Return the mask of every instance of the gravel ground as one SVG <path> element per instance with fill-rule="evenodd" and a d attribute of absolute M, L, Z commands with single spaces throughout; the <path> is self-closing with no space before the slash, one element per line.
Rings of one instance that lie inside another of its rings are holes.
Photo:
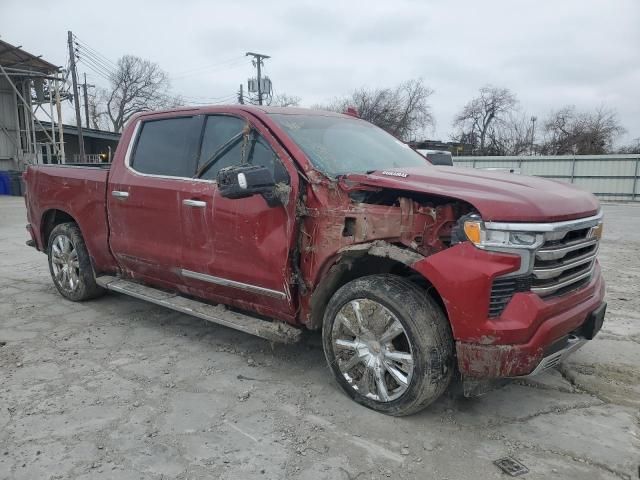
<path fill-rule="evenodd" d="M 510 455 L 530 469 L 523 479 L 636 479 L 640 462 L 640 205 L 605 205 L 605 235 L 600 256 L 608 283 L 608 315 L 601 335 L 577 353 L 559 370 L 540 376 L 535 382 L 511 384 L 478 399 L 465 399 L 450 392 L 424 412 L 407 418 L 389 418 L 358 406 L 339 391 L 325 365 L 319 335 L 308 335 L 301 344 L 291 347 L 277 345 L 114 293 L 88 303 L 71 303 L 58 295 L 49 277 L 45 256 L 25 246 L 25 211 L 22 198 L 0 198 L 0 479 L 180 479 L 213 478 L 236 479 L 420 479 L 505 478 L 492 461 Z"/>

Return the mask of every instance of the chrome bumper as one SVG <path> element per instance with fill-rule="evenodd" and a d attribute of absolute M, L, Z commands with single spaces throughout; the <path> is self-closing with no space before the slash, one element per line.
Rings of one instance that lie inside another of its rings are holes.
<path fill-rule="evenodd" d="M 540 374 L 548 370 L 556 367 L 570 355 L 585 344 L 588 340 L 584 338 L 572 335 L 568 338 L 566 347 L 543 358 L 535 369 L 529 374 L 514 378 L 529 378 Z"/>

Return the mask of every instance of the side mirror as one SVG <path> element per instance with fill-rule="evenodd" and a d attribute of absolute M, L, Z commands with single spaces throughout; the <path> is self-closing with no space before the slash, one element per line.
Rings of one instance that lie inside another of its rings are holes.
<path fill-rule="evenodd" d="M 443 153 L 427 154 L 426 157 L 433 165 L 440 166 L 453 166 L 452 154 L 448 153 Z"/>
<path fill-rule="evenodd" d="M 283 204 L 275 193 L 276 185 L 272 172 L 267 168 L 263 166 L 242 165 L 227 167 L 220 170 L 217 176 L 217 184 L 221 196 L 226 198 L 233 199 L 246 198 L 260 193 L 271 207 Z"/>

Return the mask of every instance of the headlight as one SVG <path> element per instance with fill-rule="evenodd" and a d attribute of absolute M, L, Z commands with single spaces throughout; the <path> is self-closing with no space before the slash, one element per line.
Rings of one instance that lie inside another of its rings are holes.
<path fill-rule="evenodd" d="M 464 231 L 467 239 L 479 248 L 488 249 L 511 249 L 515 248 L 530 249 L 536 248 L 542 244 L 543 240 L 543 235 L 530 232 L 524 232 L 497 230 L 489 230 L 485 228 L 484 223 L 480 220 L 466 220 L 464 223 Z"/>

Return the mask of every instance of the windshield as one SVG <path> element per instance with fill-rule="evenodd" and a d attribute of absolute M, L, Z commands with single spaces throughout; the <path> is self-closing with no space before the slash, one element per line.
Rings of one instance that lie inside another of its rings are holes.
<path fill-rule="evenodd" d="M 428 162 L 410 147 L 379 128 L 359 119 L 333 116 L 307 115 L 271 114 L 274 119 L 303 151 L 317 169 L 330 176 L 352 173 L 359 173 L 396 168 L 426 166 Z"/>

